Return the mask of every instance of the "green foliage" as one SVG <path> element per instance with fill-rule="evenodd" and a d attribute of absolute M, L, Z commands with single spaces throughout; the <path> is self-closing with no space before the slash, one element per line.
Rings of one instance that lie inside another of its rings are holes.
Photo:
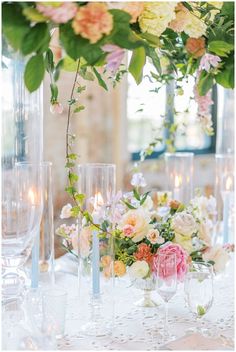
<path fill-rule="evenodd" d="M 226 42 L 224 41 L 211 41 L 208 46 L 209 50 L 217 55 L 221 56 L 222 57 L 227 57 L 230 52 L 234 49 L 234 45 Z"/>
<path fill-rule="evenodd" d="M 77 217 L 79 216 L 80 212 L 80 207 L 79 206 L 75 206 L 71 208 L 70 213 L 71 211 L 71 216 L 76 218 Z"/>
<path fill-rule="evenodd" d="M 129 66 L 129 72 L 131 73 L 135 80 L 137 84 L 141 83 L 143 75 L 143 68 L 145 64 L 146 60 L 145 48 L 141 47 L 140 48 L 134 49 L 133 52 Z"/>
<path fill-rule="evenodd" d="M 2 26 L 3 32 L 12 48 L 16 50 L 20 49 L 23 41 L 23 39 L 28 32 L 30 32 L 30 22 L 26 19 L 22 13 L 22 9 L 19 3 L 15 2 L 16 3 L 3 3 L 2 6 Z"/>
<path fill-rule="evenodd" d="M 24 40 L 22 41 L 21 50 L 24 55 L 27 55 L 34 52 L 39 52 L 37 51 L 43 52 L 46 47 L 47 50 L 50 40 L 50 36 L 48 28 L 48 25 L 45 23 L 39 23 L 32 27 L 31 30 L 24 36 Z"/>
<path fill-rule="evenodd" d="M 36 23 L 45 22 L 49 19 L 43 15 L 39 12 L 38 12 L 36 8 L 28 7 L 27 7 L 23 9 L 23 13 L 26 18 L 31 21 Z"/>
<path fill-rule="evenodd" d="M 108 88 L 105 82 L 102 78 L 101 74 L 97 71 L 95 67 L 93 67 L 93 72 L 94 72 L 100 86 L 106 90 L 107 92 L 108 90 Z"/>
<path fill-rule="evenodd" d="M 82 37 L 76 35 L 74 32 L 70 22 L 66 23 L 59 26 L 60 39 L 66 52 L 72 59 L 76 61 L 78 58 L 82 56 L 82 49 L 88 42 L 87 40 L 82 38 Z"/>
<path fill-rule="evenodd" d="M 81 105 L 77 106 L 74 110 L 74 113 L 78 113 L 85 109 L 85 106 Z"/>
<path fill-rule="evenodd" d="M 44 59 L 42 54 L 37 54 L 39 55 L 32 56 L 28 62 L 25 69 L 24 78 L 25 84 L 30 93 L 38 89 L 42 82 L 44 77 L 45 70 Z"/>
<path fill-rule="evenodd" d="M 199 75 L 198 86 L 197 84 L 198 91 L 200 96 L 205 96 L 210 89 L 212 88 L 213 84 L 214 83 L 212 74 L 207 72 L 204 70 L 202 70 L 200 76 Z"/>

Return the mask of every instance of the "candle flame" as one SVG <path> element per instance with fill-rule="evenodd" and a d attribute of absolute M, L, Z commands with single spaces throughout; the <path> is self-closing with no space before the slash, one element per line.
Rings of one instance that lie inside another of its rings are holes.
<path fill-rule="evenodd" d="M 175 178 L 175 188 L 179 188 L 182 182 L 182 180 L 181 176 L 176 175 Z"/>
<path fill-rule="evenodd" d="M 94 201 L 94 209 L 96 210 L 104 204 L 103 198 L 100 192 L 99 192 L 95 194 Z"/>
<path fill-rule="evenodd" d="M 229 175 L 226 180 L 226 189 L 227 191 L 231 190 L 232 186 L 232 182 L 233 184 L 232 179 Z"/>
<path fill-rule="evenodd" d="M 35 195 L 34 191 L 30 188 L 28 193 L 28 197 L 30 200 L 32 204 L 35 204 Z"/>

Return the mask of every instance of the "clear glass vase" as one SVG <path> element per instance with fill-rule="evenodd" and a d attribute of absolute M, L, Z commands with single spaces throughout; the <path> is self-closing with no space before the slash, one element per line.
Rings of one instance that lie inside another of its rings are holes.
<path fill-rule="evenodd" d="M 24 72 L 26 61 L 19 53 L 16 53 L 8 46 L 3 37 L 2 56 L 2 77 L 4 84 L 4 88 L 2 98 L 2 137 L 1 141 L 2 153 L 1 164 L 2 162 L 2 209 L 9 214 L 10 210 L 9 206 L 15 207 L 14 198 L 15 200 L 17 195 L 13 191 L 16 186 L 16 180 L 14 175 L 16 162 L 25 162 L 38 167 L 43 157 L 43 111 L 42 88 L 33 93 L 29 93 L 24 83 Z M 2 245 L 4 246 L 1 259 L 2 267 L 2 274 L 3 276 L 10 267 L 15 268 L 17 267 L 21 269 L 22 276 L 24 275 L 23 268 L 25 261 L 29 255 L 33 242 L 28 245 L 24 247 L 28 250 L 21 251 L 26 258 L 22 258 L 20 267 L 17 258 L 14 258 L 14 249 L 12 246 L 12 252 L 7 252 L 7 258 L 5 249 L 7 244 L 6 231 L 2 231 Z M 10 227 L 9 220 L 14 225 L 14 219 L 7 215 L 4 219 L 9 219 L 5 226 L 8 230 Z M 37 184 L 36 179 L 39 176 L 32 170 L 31 174 L 35 176 L 31 183 L 35 186 Z M 27 188 L 27 192 L 31 191 Z M 33 188 L 31 193 L 35 191 Z M 21 200 L 17 199 L 18 203 Z"/>

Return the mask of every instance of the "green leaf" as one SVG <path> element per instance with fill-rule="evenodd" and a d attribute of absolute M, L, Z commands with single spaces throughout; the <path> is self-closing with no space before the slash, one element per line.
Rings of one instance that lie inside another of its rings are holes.
<path fill-rule="evenodd" d="M 45 69 L 44 61 L 43 56 L 44 55 L 41 54 L 31 57 L 26 66 L 24 74 L 24 78 L 25 84 L 27 88 L 30 92 L 32 92 L 38 89 L 42 82 L 44 77 Z"/>
<path fill-rule="evenodd" d="M 5 3 L 2 4 L 2 25 L 3 33 L 7 39 L 7 40 L 12 47 L 16 50 L 20 49 L 23 39 L 26 34 L 26 33 L 30 32 L 30 22 L 23 16 L 21 7 L 18 2 L 17 4 L 16 2 L 11 4 Z"/>
<path fill-rule="evenodd" d="M 57 63 L 53 73 L 53 79 L 56 81 L 58 81 L 60 74 L 61 69 L 63 65 L 63 59 L 59 60 L 61 61 L 57 61 L 59 62 Z"/>
<path fill-rule="evenodd" d="M 105 82 L 102 78 L 100 74 L 96 69 L 97 68 L 93 67 L 93 70 L 97 78 L 99 85 L 103 88 L 108 91 L 108 90 L 107 86 Z"/>
<path fill-rule="evenodd" d="M 70 183 L 73 184 L 77 182 L 79 177 L 78 176 L 77 174 L 71 172 L 70 171 L 68 176 L 69 176 Z"/>
<path fill-rule="evenodd" d="M 234 87 L 234 64 L 228 64 L 222 71 L 218 73 L 215 77 L 216 82 L 225 88 L 229 88 L 233 89 Z"/>
<path fill-rule="evenodd" d="M 71 186 L 69 186 L 65 188 L 65 191 L 71 196 L 73 196 L 76 192 L 76 191 L 75 187 Z"/>
<path fill-rule="evenodd" d="M 75 198 L 77 202 L 81 205 L 82 205 L 85 199 L 85 195 L 83 194 L 79 194 L 79 193 L 75 195 Z"/>
<path fill-rule="evenodd" d="M 129 72 L 131 73 L 135 80 L 138 85 L 142 80 L 143 72 L 143 68 L 145 64 L 146 60 L 145 48 L 141 47 L 140 48 L 134 49 L 129 66 Z"/>
<path fill-rule="evenodd" d="M 44 46 L 44 44 L 48 46 L 50 39 L 50 37 L 47 24 L 45 23 L 39 23 L 30 29 L 30 31 L 24 36 L 21 47 L 22 54 L 27 55 L 33 52 L 38 52 L 36 51 L 41 49 L 40 48 Z"/>
<path fill-rule="evenodd" d="M 78 60 L 73 60 L 71 57 L 67 56 L 63 59 L 63 62 L 62 69 L 69 72 L 75 72 L 77 70 Z"/>
<path fill-rule="evenodd" d="M 95 80 L 95 77 L 92 72 L 89 72 L 86 67 L 81 67 L 81 68 L 79 72 L 80 75 L 84 80 L 93 81 Z"/>
<path fill-rule="evenodd" d="M 134 188 L 133 191 L 134 196 L 139 202 L 140 198 L 140 195 L 136 188 Z"/>
<path fill-rule="evenodd" d="M 51 49 L 49 48 L 46 53 L 45 58 L 45 67 L 48 73 L 49 72 L 53 72 L 54 68 L 54 66 L 53 53 Z"/>
<path fill-rule="evenodd" d="M 70 154 L 69 154 L 67 158 L 73 160 L 77 160 L 77 154 L 73 153 L 72 153 Z"/>
<path fill-rule="evenodd" d="M 61 40 L 63 46 L 67 53 L 72 59 L 76 61 L 78 58 L 82 56 L 82 51 L 83 47 L 89 42 L 87 40 L 75 34 L 72 27 L 70 22 L 66 23 L 59 26 L 59 30 L 60 42 Z"/>
<path fill-rule="evenodd" d="M 65 164 L 65 168 L 69 168 L 69 169 L 75 166 L 76 165 L 72 162 L 68 162 Z"/>
<path fill-rule="evenodd" d="M 209 50 L 217 55 L 224 57 L 227 57 L 227 54 L 233 50 L 234 49 L 234 45 L 226 42 L 224 41 L 211 41 L 208 46 Z"/>
<path fill-rule="evenodd" d="M 78 216 L 80 213 L 80 207 L 79 206 L 75 206 L 71 208 L 70 213 L 71 211 L 71 216 L 74 217 L 78 217 Z"/>
<path fill-rule="evenodd" d="M 148 195 L 149 195 L 150 192 L 146 192 L 143 196 L 140 202 L 140 205 L 143 205 L 146 200 Z"/>
<path fill-rule="evenodd" d="M 32 22 L 37 22 L 35 23 L 44 22 L 48 21 L 48 18 L 44 16 L 44 15 L 39 12 L 38 12 L 36 8 L 28 7 L 27 7 L 23 9 L 23 13 L 26 18 Z"/>
<path fill-rule="evenodd" d="M 137 208 L 133 206 L 128 202 L 124 200 L 123 199 L 123 203 L 130 209 L 137 209 Z"/>
<path fill-rule="evenodd" d="M 147 32 L 145 33 L 140 34 L 141 38 L 142 38 L 148 41 L 149 44 L 154 46 L 155 47 L 159 47 L 160 45 L 160 38 L 154 35 Z"/>
<path fill-rule="evenodd" d="M 209 73 L 204 70 L 202 70 L 200 75 L 199 78 L 197 86 L 198 90 L 200 96 L 205 96 L 210 89 L 212 88 L 213 84 L 213 76 Z"/>
<path fill-rule="evenodd" d="M 74 109 L 74 113 L 78 113 L 86 108 L 84 107 L 86 106 L 81 105 L 79 106 Z"/>
<path fill-rule="evenodd" d="M 234 2 L 232 1 L 228 1 L 230 2 L 225 2 L 224 1 L 223 6 L 221 10 L 221 14 L 225 15 L 226 16 L 230 19 L 233 20 L 234 18 Z"/>
<path fill-rule="evenodd" d="M 103 57 L 105 57 L 105 55 L 102 50 L 101 50 L 99 46 L 95 45 L 87 44 L 83 49 L 83 56 L 89 65 L 94 65 Z"/>
<path fill-rule="evenodd" d="M 152 59 L 153 64 L 157 71 L 160 76 L 162 73 L 161 65 L 160 60 L 154 48 L 148 47 L 150 48 L 146 48 L 147 55 Z"/>
<path fill-rule="evenodd" d="M 77 93 L 79 93 L 79 94 L 86 90 L 86 86 L 80 86 L 76 89 Z"/>

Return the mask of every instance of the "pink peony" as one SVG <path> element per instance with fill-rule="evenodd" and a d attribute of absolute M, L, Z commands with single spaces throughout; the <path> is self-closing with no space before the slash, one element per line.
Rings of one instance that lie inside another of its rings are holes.
<path fill-rule="evenodd" d="M 123 59 L 125 55 L 125 50 L 115 45 L 111 44 L 107 44 L 102 47 L 103 51 L 108 53 L 107 57 L 106 58 L 107 62 L 106 69 L 112 73 L 116 73 L 116 72 L 119 68 L 120 64 L 121 64 Z"/>
<path fill-rule="evenodd" d="M 214 67 L 214 68 L 218 66 L 218 65 L 221 61 L 220 57 L 218 56 L 207 53 L 201 59 L 200 63 L 199 70 L 204 70 L 208 72 L 210 71 L 211 66 Z"/>
<path fill-rule="evenodd" d="M 76 4 L 72 2 L 63 2 L 56 4 L 51 5 L 52 3 L 46 4 L 48 3 L 42 2 L 38 2 L 36 6 L 37 10 L 45 16 L 51 19 L 53 22 L 58 23 L 65 23 L 67 22 L 74 17 L 76 13 L 78 8 Z"/>
<path fill-rule="evenodd" d="M 157 269 L 157 262 L 160 255 L 160 254 L 168 256 L 169 255 L 175 253 L 176 257 L 177 275 L 178 280 L 183 281 L 185 275 L 188 269 L 188 255 L 186 251 L 178 244 L 172 243 L 169 242 L 159 248 L 154 258 L 154 270 Z M 160 262 L 161 267 L 161 271 L 159 267 L 159 276 L 162 278 L 167 279 L 174 273 L 171 270 L 167 271 L 164 268 L 164 264 L 163 266 Z"/>
<path fill-rule="evenodd" d="M 113 19 L 112 15 L 108 12 L 106 4 L 102 3 L 98 3 L 94 2 L 95 3 L 89 3 L 86 5 L 79 8 L 75 17 L 72 23 L 73 28 L 75 33 L 78 34 L 87 39 L 92 43 L 96 43 L 97 41 L 101 39 L 104 34 L 108 35 L 111 31 L 113 27 Z"/>

